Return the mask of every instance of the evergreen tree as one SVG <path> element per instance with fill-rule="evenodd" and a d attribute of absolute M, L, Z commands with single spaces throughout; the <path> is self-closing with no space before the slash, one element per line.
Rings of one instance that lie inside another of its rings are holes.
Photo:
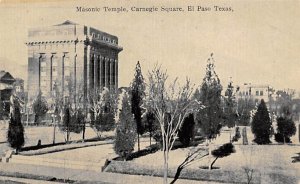
<path fill-rule="evenodd" d="M 179 130 L 178 136 L 180 141 L 185 147 L 189 146 L 194 137 L 195 123 L 193 114 L 190 114 L 189 116 L 185 118 L 183 123 L 180 129 Z"/>
<path fill-rule="evenodd" d="M 205 108 L 201 109 L 197 115 L 197 119 L 200 126 L 202 132 L 207 139 L 211 139 L 216 137 L 217 133 L 218 135 L 220 130 L 221 126 L 222 119 L 221 98 L 222 85 L 221 87 L 220 81 L 214 69 L 215 68 L 214 61 L 214 60 L 211 53 L 211 58 L 208 59 L 208 62 L 206 70 L 206 74 L 203 80 L 203 82 L 200 91 L 196 91 L 195 96 L 198 101 L 200 101 Z"/>
<path fill-rule="evenodd" d="M 138 61 L 136 65 L 134 78 L 132 83 L 131 86 L 131 111 L 134 115 L 134 119 L 136 123 L 137 127 L 138 141 L 138 150 L 140 150 L 140 138 L 139 138 L 144 132 L 144 127 L 142 123 L 142 115 L 143 111 L 142 107 L 143 103 L 143 99 L 145 96 L 145 85 L 143 76 L 141 71 L 141 67 L 139 61 Z"/>
<path fill-rule="evenodd" d="M 35 121 L 33 121 L 37 124 L 39 124 L 44 116 L 45 116 L 48 110 L 48 105 L 45 99 L 42 95 L 42 93 L 40 90 L 37 96 L 37 97 L 33 103 L 33 110 L 35 114 Z"/>
<path fill-rule="evenodd" d="M 124 159 L 126 160 L 129 155 L 133 152 L 136 138 L 136 124 L 134 121 L 133 115 L 131 112 L 131 108 L 129 103 L 128 96 L 127 94 L 124 94 L 122 101 L 122 108 L 119 115 L 119 118 L 116 130 L 116 133 L 114 147 L 115 152 Z"/>
<path fill-rule="evenodd" d="M 151 140 L 153 136 L 155 133 L 156 132 L 160 129 L 159 124 L 156 119 L 155 116 L 156 115 L 152 112 L 150 111 L 146 113 L 145 121 L 144 125 L 145 123 L 145 129 L 147 129 L 149 133 L 150 144 L 151 146 Z"/>
<path fill-rule="evenodd" d="M 78 109 L 73 110 L 71 117 L 70 126 L 69 131 L 72 132 L 76 133 L 78 134 L 79 132 L 80 134 L 83 129 L 85 118 L 83 111 L 84 110 L 80 108 L 76 108 Z"/>
<path fill-rule="evenodd" d="M 16 151 L 17 153 L 24 144 L 24 129 L 22 124 L 21 121 L 20 105 L 18 103 L 12 96 L 11 98 L 11 109 L 10 116 L 11 114 L 10 121 L 7 136 L 7 140 L 9 144 L 11 147 L 16 149 Z"/>
<path fill-rule="evenodd" d="M 60 124 L 60 129 L 65 132 L 67 133 L 66 143 L 67 142 L 69 142 L 70 134 L 71 119 L 70 108 L 66 105 L 64 108 L 63 120 L 61 126 Z"/>
<path fill-rule="evenodd" d="M 224 106 L 224 119 L 225 125 L 226 125 L 230 128 L 234 127 L 236 124 L 237 117 L 236 113 L 235 104 L 235 96 L 234 87 L 232 82 L 231 80 L 227 87 L 227 90 L 225 91 Z"/>
<path fill-rule="evenodd" d="M 295 135 L 296 131 L 296 127 L 294 121 L 292 119 L 285 117 L 279 117 L 277 120 L 277 134 L 275 136 L 275 140 L 278 142 L 289 143 L 290 141 L 290 137 L 294 135 Z"/>
<path fill-rule="evenodd" d="M 256 139 L 252 140 L 258 144 L 267 144 L 271 143 L 270 139 L 272 128 L 272 124 L 271 119 L 270 119 L 268 110 L 265 103 L 263 99 L 262 98 L 261 102 L 258 107 L 257 111 L 254 116 L 252 121 L 251 128 L 255 138 Z"/>
<path fill-rule="evenodd" d="M 211 140 L 215 138 L 220 132 L 222 125 L 223 113 L 221 107 L 221 96 L 222 86 L 220 82 L 219 78 L 215 71 L 215 67 L 214 63 L 213 54 L 211 56 L 208 60 L 206 70 L 206 74 L 203 80 L 202 87 L 201 85 L 200 91 L 196 91 L 195 96 L 197 101 L 200 101 L 204 107 L 198 111 L 196 118 L 202 133 L 206 137 L 209 151 L 209 163 L 211 160 Z M 211 164 L 210 162 L 209 169 L 211 169 Z"/>

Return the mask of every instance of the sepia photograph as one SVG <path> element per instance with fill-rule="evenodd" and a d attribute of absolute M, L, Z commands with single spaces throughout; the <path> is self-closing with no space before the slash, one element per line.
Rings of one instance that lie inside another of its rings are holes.
<path fill-rule="evenodd" d="M 237 1 L 233 0 L 188 0 L 0 0 L 0 184 L 54 184 L 58 183 L 89 184 L 228 184 L 300 184 L 300 20 L 300 0 Z"/>

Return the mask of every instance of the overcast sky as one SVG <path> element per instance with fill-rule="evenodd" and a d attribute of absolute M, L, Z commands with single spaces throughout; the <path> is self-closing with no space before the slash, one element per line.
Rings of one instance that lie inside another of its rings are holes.
<path fill-rule="evenodd" d="M 54 25 L 69 20 L 81 24 L 94 27 L 119 37 L 119 43 L 124 49 L 119 55 L 119 86 L 128 86 L 133 77 L 134 68 L 137 61 L 140 61 L 144 76 L 146 76 L 148 70 L 158 63 L 168 70 L 170 77 L 183 79 L 187 76 L 191 78 L 193 83 L 200 84 L 204 76 L 207 58 L 213 51 L 216 62 L 216 70 L 223 85 L 227 85 L 230 76 L 236 85 L 248 82 L 255 84 L 268 84 L 278 89 L 291 88 L 300 90 L 300 10 L 300 1 L 269 1 L 265 2 L 257 1 L 223 1 L 218 3 L 213 1 L 190 1 L 183 2 L 166 0 L 158 1 L 140 0 L 136 1 L 130 0 L 119 1 L 107 0 L 103 1 L 70 1 L 63 3 L 0 4 L 0 68 L 8 70 L 15 76 L 21 77 L 27 80 L 27 49 L 25 43 L 27 39 L 27 31 L 30 27 Z M 185 12 L 169 13 L 162 12 L 148 13 L 137 13 L 129 11 L 128 13 L 98 12 L 88 13 L 76 12 L 76 6 L 104 8 L 104 6 L 117 7 L 123 6 L 129 9 L 133 6 L 140 7 L 163 6 L 168 7 L 172 6 L 183 7 Z M 187 12 L 187 5 L 196 5 L 213 7 L 214 5 L 231 7 L 234 12 Z"/>

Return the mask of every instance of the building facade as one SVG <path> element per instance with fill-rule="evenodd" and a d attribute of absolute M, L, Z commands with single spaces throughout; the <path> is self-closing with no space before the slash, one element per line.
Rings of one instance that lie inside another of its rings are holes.
<path fill-rule="evenodd" d="M 13 85 L 15 81 L 15 78 L 8 72 L 2 70 L 1 72 L 0 70 L 0 119 L 3 119 L 4 117 L 8 117 L 10 109 L 10 98 L 13 92 L 14 87 Z"/>
<path fill-rule="evenodd" d="M 261 99 L 263 99 L 267 104 L 269 101 L 272 97 L 274 93 L 274 91 L 272 87 L 268 85 L 254 85 L 250 83 L 244 83 L 244 84 L 237 87 L 239 89 L 236 96 L 237 99 L 249 99 L 253 100 L 255 104 L 260 103 Z"/>
<path fill-rule="evenodd" d="M 123 50 L 118 44 L 118 37 L 87 26 L 77 24 L 70 21 L 65 21 L 64 23 L 48 27 L 36 28 L 30 29 L 28 33 L 28 42 L 26 43 L 28 47 L 28 99 L 30 104 L 35 98 L 40 90 L 43 96 L 47 97 L 51 97 L 59 92 L 64 101 L 75 102 L 82 98 L 85 103 L 91 93 L 97 93 L 106 87 L 110 90 L 118 90 L 118 53 Z"/>

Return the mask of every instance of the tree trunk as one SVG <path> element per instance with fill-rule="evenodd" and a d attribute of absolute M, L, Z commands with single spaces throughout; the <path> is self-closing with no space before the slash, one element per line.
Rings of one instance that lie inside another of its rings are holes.
<path fill-rule="evenodd" d="M 83 130 L 82 133 L 83 131 L 82 136 L 82 140 L 84 143 L 85 137 L 85 131 L 86 125 L 84 124 L 86 124 L 84 120 L 83 126 Z"/>
<path fill-rule="evenodd" d="M 174 184 L 179 178 L 180 174 L 183 169 L 183 166 L 180 165 L 177 169 L 176 173 L 173 180 L 169 183 L 171 184 Z"/>
<path fill-rule="evenodd" d="M 212 162 L 210 166 L 210 171 L 212 169 L 214 164 L 219 157 L 216 157 L 214 161 Z"/>
<path fill-rule="evenodd" d="M 164 184 L 168 184 L 168 180 L 167 175 L 168 177 L 168 155 L 167 157 L 168 154 L 166 150 L 163 151 L 164 153 L 163 152 L 164 156 Z"/>
<path fill-rule="evenodd" d="M 212 144 L 210 140 L 209 139 L 208 149 L 209 147 L 208 152 L 209 152 L 208 155 L 209 162 L 208 169 L 211 170 L 212 168 L 211 169 L 212 161 L 212 153 L 211 155 L 212 149 L 212 145 L 210 144 Z"/>
<path fill-rule="evenodd" d="M 53 137 L 53 144 L 55 144 L 55 134 L 56 128 L 56 124 L 54 124 Z"/>
<path fill-rule="evenodd" d="M 140 151 L 140 137 L 138 132 L 138 151 Z"/>

